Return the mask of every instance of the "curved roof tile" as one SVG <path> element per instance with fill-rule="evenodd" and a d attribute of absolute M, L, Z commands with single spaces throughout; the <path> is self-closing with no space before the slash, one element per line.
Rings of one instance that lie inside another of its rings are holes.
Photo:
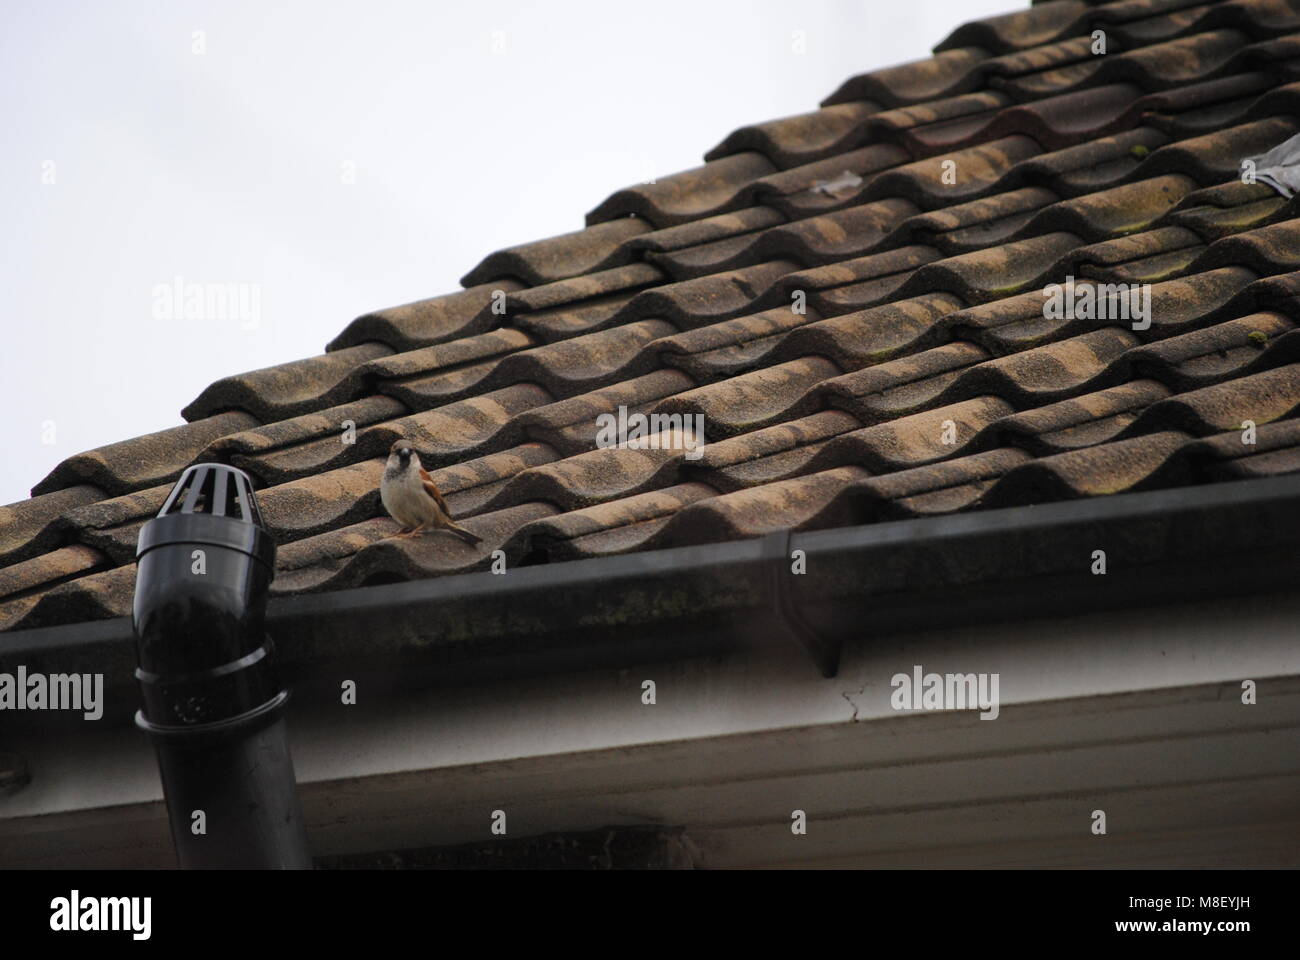
<path fill-rule="evenodd" d="M 515 565 L 852 524 L 1300 472 L 1300 202 L 1239 178 L 1239 163 L 1300 131 L 1300 9 L 1284 0 L 1122 0 L 1110 4 L 1055 0 L 958 27 L 927 59 L 852 76 L 817 109 L 735 129 L 694 169 L 616 191 L 571 233 L 497 250 L 464 275 L 465 289 L 366 314 L 345 327 L 322 355 L 218 380 L 183 412 L 190 423 L 67 458 L 20 503 L 0 508 L 0 630 L 128 614 L 137 534 L 186 465 L 207 459 L 235 463 L 256 477 L 264 517 L 279 544 L 277 595 L 481 570 L 497 548 Z M 445 535 L 397 541 L 376 493 L 386 447 L 399 435 L 415 441 L 455 515 L 489 548 L 476 551 Z M 600 416 L 645 417 L 668 447 L 609 446 Z M 1118 311 L 1129 291 L 1118 284 L 1149 284 L 1149 323 Z M 1053 284 L 1074 298 L 1066 312 L 1045 309 Z M 682 434 L 699 426 L 706 446 L 687 455 Z"/>

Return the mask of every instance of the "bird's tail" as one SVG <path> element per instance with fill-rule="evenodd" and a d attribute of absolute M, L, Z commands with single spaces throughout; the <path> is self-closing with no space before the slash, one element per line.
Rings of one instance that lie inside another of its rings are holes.
<path fill-rule="evenodd" d="M 448 522 L 445 527 L 448 531 L 452 533 L 469 545 L 474 546 L 481 543 L 482 539 L 464 528 L 452 522 Z"/>

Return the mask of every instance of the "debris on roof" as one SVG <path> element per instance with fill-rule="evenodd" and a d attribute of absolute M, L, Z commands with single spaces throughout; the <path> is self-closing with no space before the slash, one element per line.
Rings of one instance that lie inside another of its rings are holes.
<path fill-rule="evenodd" d="M 1290 198 L 1300 189 L 1300 134 L 1297 134 L 1265 153 L 1244 159 L 1242 163 L 1245 178 L 1251 178 L 1272 187 L 1283 197 Z"/>

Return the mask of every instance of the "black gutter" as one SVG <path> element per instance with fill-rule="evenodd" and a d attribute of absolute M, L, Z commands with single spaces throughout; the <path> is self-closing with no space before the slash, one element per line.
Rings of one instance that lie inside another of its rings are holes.
<path fill-rule="evenodd" d="M 300 701 L 338 702 L 340 679 L 366 678 L 369 690 L 535 675 L 715 655 L 758 646 L 817 643 L 822 647 L 808 668 L 826 670 L 840 641 L 869 642 L 875 636 L 1190 601 L 1295 590 L 1300 567 L 1300 474 L 792 534 L 756 539 L 518 568 L 499 576 L 487 572 L 272 599 L 267 610 L 268 630 L 278 646 L 282 672 Z M 108 688 L 130 680 L 132 664 L 130 619 L 0 634 L 0 665 L 25 663 L 30 671 L 104 671 Z M 807 573 L 790 574 L 789 550 L 805 552 Z M 1094 550 L 1106 551 L 1106 575 L 1092 574 Z M 777 556 L 787 589 L 773 588 Z"/>

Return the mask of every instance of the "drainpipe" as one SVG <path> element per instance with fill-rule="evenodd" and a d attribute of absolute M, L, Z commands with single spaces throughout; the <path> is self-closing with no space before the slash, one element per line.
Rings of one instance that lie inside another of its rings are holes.
<path fill-rule="evenodd" d="M 136 714 L 136 724 L 149 733 L 156 751 L 178 863 L 182 867 L 252 867 L 303 869 L 311 867 L 286 731 L 284 708 L 289 693 L 278 684 L 271 641 L 264 631 L 267 592 L 274 572 L 275 542 L 262 525 L 249 476 L 225 464 L 203 463 L 186 469 L 158 514 L 139 533 L 133 623 L 143 709 Z"/>

